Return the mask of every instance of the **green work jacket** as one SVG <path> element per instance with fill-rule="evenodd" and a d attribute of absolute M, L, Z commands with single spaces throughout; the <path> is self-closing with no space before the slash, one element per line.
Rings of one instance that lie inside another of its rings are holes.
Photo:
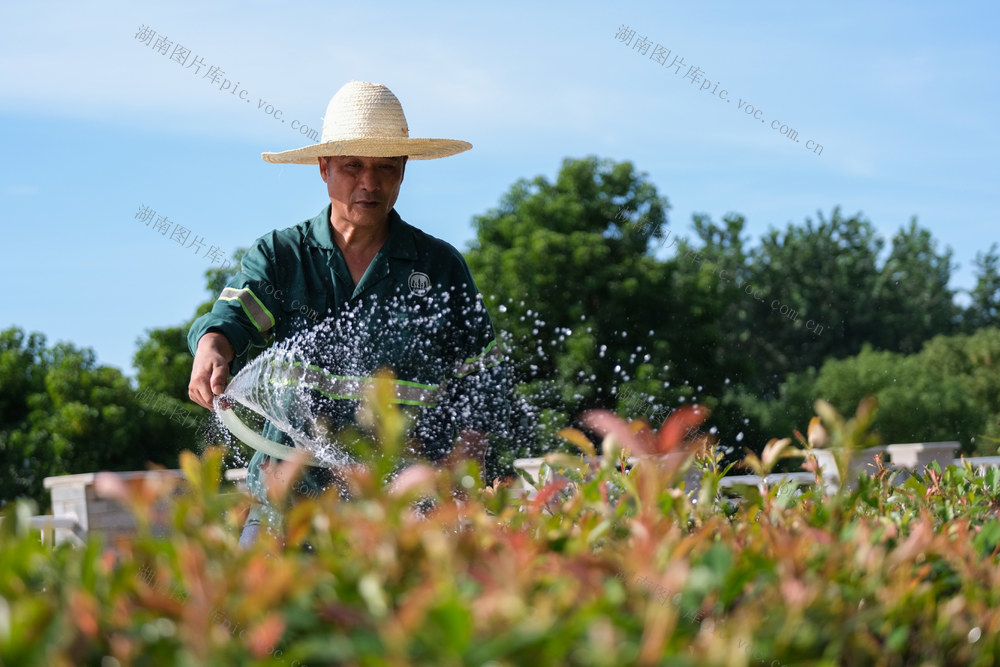
<path fill-rule="evenodd" d="M 328 433 L 352 424 L 365 382 L 380 368 L 390 367 L 396 376 L 396 401 L 413 416 L 412 440 L 421 444 L 415 455 L 436 460 L 448 452 L 458 431 L 469 429 L 487 433 L 505 432 L 510 413 L 504 372 L 491 321 L 464 259 L 454 247 L 404 222 L 394 209 L 389 214 L 389 236 L 356 286 L 339 247 L 332 238 L 329 204 L 316 217 L 257 239 L 242 258 L 240 270 L 222 292 L 210 311 L 194 321 L 187 337 L 193 355 L 202 336 L 210 331 L 224 334 L 237 353 L 229 369 L 234 375 L 246 364 L 253 351 L 294 338 L 296 353 L 308 360 Z M 248 465 L 247 486 L 263 505 L 255 507 L 247 521 L 258 522 L 266 512 L 271 523 L 281 520 L 266 504 L 261 466 L 269 457 L 257 451 Z M 299 490 L 313 492 L 329 484 L 328 471 L 310 467 Z M 288 436 L 268 421 L 263 436 L 290 446 L 294 444 Z"/>

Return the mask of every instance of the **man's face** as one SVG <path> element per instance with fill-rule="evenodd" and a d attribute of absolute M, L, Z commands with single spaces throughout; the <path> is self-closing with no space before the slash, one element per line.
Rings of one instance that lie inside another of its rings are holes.
<path fill-rule="evenodd" d="M 380 225 L 385 222 L 398 197 L 405 170 L 405 157 L 376 158 L 372 157 L 333 156 L 318 158 L 322 177 L 326 184 L 332 207 L 331 217 L 356 226 Z"/>

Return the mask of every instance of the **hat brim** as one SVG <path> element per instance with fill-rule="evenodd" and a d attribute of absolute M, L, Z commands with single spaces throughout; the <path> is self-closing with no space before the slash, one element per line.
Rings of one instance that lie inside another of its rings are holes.
<path fill-rule="evenodd" d="M 333 140 L 293 150 L 276 153 L 262 153 L 262 159 L 271 163 L 316 164 L 316 158 L 343 155 L 370 157 L 385 157 L 406 156 L 410 159 L 417 160 L 435 159 L 451 156 L 471 149 L 472 145 L 465 141 L 445 139 L 417 138 L 357 138 L 359 139 Z"/>

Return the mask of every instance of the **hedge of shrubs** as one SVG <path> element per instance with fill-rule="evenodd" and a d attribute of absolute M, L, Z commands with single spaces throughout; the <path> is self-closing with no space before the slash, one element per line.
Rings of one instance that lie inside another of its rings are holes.
<path fill-rule="evenodd" d="M 290 506 L 281 538 L 267 534 L 250 550 L 236 544 L 248 499 L 220 488 L 223 451 L 183 455 L 184 489 L 165 517 L 156 508 L 172 489 L 147 486 L 135 491 L 109 484 L 102 490 L 128 500 L 137 515 L 139 534 L 111 545 L 92 539 L 83 547 L 42 545 L 26 520 L 35 509 L 21 502 L 7 510 L 0 538 L 0 659 L 4 665 L 563 665 L 667 664 L 672 665 L 993 665 L 1000 659 L 999 472 L 977 475 L 971 468 L 929 469 L 902 482 L 882 468 L 826 497 L 820 488 L 739 487 L 735 498 L 718 493 L 721 458 L 710 441 L 687 442 L 674 420 L 654 435 L 645 424 L 625 424 L 609 414 L 589 416 L 592 427 L 606 435 L 600 456 L 569 429 L 563 435 L 586 450 L 584 458 L 558 455 L 550 467 L 562 474 L 527 500 L 505 484 L 481 485 L 475 463 L 457 460 L 442 468 L 414 467 L 391 481 L 387 479 L 402 442 L 401 418 L 386 404 L 376 406 L 380 454 L 348 475 L 353 502 L 340 505 L 335 495 Z M 822 418 L 799 443 L 773 442 L 746 463 L 764 473 L 787 455 L 807 455 L 811 446 L 825 443 L 846 452 L 865 443 L 873 406 L 865 404 L 849 422 L 819 405 Z M 675 453 L 694 446 L 694 457 L 647 458 L 630 469 L 625 463 L 628 452 Z M 689 494 L 681 482 L 689 464 L 701 469 L 701 488 Z M 295 477 L 289 473 L 270 490 L 280 501 Z M 152 535 L 157 521 L 169 523 L 169 539 Z"/>

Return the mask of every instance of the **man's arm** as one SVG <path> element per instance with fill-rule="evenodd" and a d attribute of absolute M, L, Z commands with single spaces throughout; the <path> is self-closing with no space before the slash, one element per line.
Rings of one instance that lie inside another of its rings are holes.
<path fill-rule="evenodd" d="M 265 347 L 268 343 L 268 337 L 276 322 L 276 315 L 280 310 L 273 296 L 258 288 L 260 284 L 275 284 L 272 255 L 263 239 L 259 239 L 243 256 L 239 272 L 229 281 L 210 311 L 194 321 L 188 333 L 188 345 L 194 356 L 189 389 L 190 400 L 211 410 L 214 396 L 223 393 L 230 374 L 237 371 L 252 347 Z"/>
<path fill-rule="evenodd" d="M 224 392 L 229 375 L 230 363 L 235 357 L 233 346 L 223 334 L 215 332 L 208 332 L 199 339 L 195 355 L 189 387 L 189 396 L 195 403 L 212 410 L 214 397 Z"/>

